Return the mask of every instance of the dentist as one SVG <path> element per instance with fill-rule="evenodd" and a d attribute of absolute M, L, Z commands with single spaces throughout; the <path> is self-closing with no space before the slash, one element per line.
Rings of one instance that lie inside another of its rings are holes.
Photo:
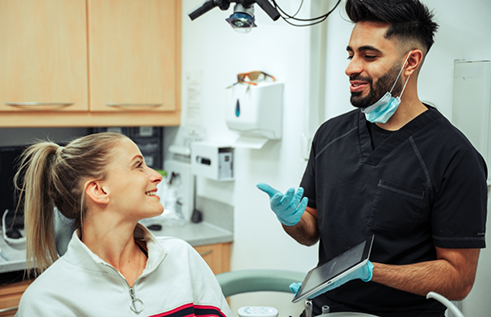
<path fill-rule="evenodd" d="M 285 231 L 300 243 L 309 246 L 319 242 L 319 263 L 325 262 L 374 234 L 375 238 L 369 263 L 313 299 L 315 314 L 320 314 L 322 305 L 328 305 L 332 312 L 346 311 L 370 313 L 379 316 L 413 317 L 418 316 L 444 317 L 445 306 L 424 297 L 433 290 L 452 300 L 464 299 L 473 286 L 480 249 L 485 247 L 485 231 L 487 200 L 487 170 L 484 160 L 461 132 L 457 129 L 435 108 L 419 101 L 416 82 L 424 60 L 434 41 L 433 37 L 438 27 L 427 7 L 416 0 L 347 0 L 346 7 L 348 17 L 355 23 L 347 48 L 349 63 L 346 72 L 350 82 L 351 102 L 356 109 L 325 122 L 316 132 L 307 166 L 298 191 L 291 188 L 284 194 L 265 184 L 258 184 L 258 188 L 269 194 L 271 209 L 275 212 Z"/>

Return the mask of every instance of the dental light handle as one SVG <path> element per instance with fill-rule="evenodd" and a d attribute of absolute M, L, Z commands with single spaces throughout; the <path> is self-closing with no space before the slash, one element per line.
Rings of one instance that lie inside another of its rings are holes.
<path fill-rule="evenodd" d="M 270 17 L 273 21 L 275 21 L 279 19 L 280 15 L 276 8 L 273 7 L 269 1 L 270 0 L 255 0 L 255 1 Z"/>
<path fill-rule="evenodd" d="M 426 297 L 428 299 L 432 298 L 438 301 L 444 305 L 453 313 L 455 317 L 465 317 L 453 303 L 443 296 L 437 293 L 433 292 L 429 292 Z"/>
<path fill-rule="evenodd" d="M 207 0 L 190 12 L 189 11 L 188 15 L 192 21 L 193 20 L 204 14 L 212 9 L 216 6 L 218 6 L 222 10 L 226 10 L 229 8 L 230 2 L 229 0 Z"/>

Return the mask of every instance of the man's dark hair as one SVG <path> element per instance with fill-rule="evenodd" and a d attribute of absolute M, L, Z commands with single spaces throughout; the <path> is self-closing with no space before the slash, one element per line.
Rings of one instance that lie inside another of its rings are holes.
<path fill-rule="evenodd" d="M 388 39 L 394 36 L 403 42 L 415 40 L 422 44 L 427 51 L 422 53 L 428 52 L 434 42 L 434 34 L 438 28 L 438 24 L 432 21 L 434 14 L 423 4 L 416 0 L 347 0 L 346 5 L 346 11 L 350 20 L 356 23 L 363 21 L 388 23 L 390 26 L 385 36 Z"/>

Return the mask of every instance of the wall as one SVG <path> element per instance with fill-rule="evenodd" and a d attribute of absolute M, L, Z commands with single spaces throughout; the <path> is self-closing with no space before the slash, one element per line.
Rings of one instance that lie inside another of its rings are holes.
<path fill-rule="evenodd" d="M 316 265 L 317 246 L 309 247 L 300 246 L 285 234 L 269 207 L 267 196 L 255 188 L 256 183 L 265 182 L 283 191 L 290 187 L 297 187 L 305 168 L 303 134 L 309 131 L 309 105 L 313 99 L 311 86 L 321 81 L 313 80 L 311 64 L 312 50 L 318 48 L 318 43 L 311 41 L 310 28 L 297 28 L 287 25 L 282 21 L 272 22 L 260 9 L 256 8 L 257 29 L 246 35 L 235 33 L 224 20 L 232 11 L 223 12 L 216 8 L 191 22 L 186 13 L 201 4 L 202 0 L 183 0 L 183 37 L 182 41 L 183 99 L 183 126 L 186 126 L 188 101 L 196 97 L 188 96 L 187 75 L 201 74 L 200 92 L 201 118 L 197 125 L 205 130 L 204 138 L 232 144 L 238 135 L 225 126 L 224 109 L 228 103 L 226 87 L 234 82 L 236 73 L 261 69 L 272 74 L 285 83 L 283 130 L 284 135 L 282 141 L 268 142 L 261 150 L 235 149 L 235 163 L 236 181 L 223 183 L 199 179 L 197 194 L 235 205 L 235 239 L 232 251 L 232 270 L 256 268 L 273 268 L 306 271 Z M 423 0 L 430 8 L 435 9 L 436 19 L 440 26 L 435 43 L 425 63 L 419 82 L 421 99 L 432 101 L 447 117 L 451 119 L 453 66 L 454 59 L 491 59 L 491 43 L 488 39 L 491 29 L 491 23 L 487 16 L 491 10 L 491 1 Z M 323 27 L 327 33 L 324 94 L 325 98 L 324 120 L 352 109 L 349 100 L 348 82 L 344 70 L 348 63 L 345 49 L 353 26 L 347 21 L 343 2 L 339 8 L 330 16 Z M 488 250 L 483 250 L 476 285 L 464 304 L 464 312 L 469 316 L 485 316 L 491 309 L 491 304 L 487 298 L 490 292 L 490 258 Z M 295 316 L 301 307 L 288 305 L 291 296 L 268 293 L 235 296 L 231 301 L 233 312 L 242 306 L 251 305 L 275 306 L 280 309 L 280 316 Z M 175 142 L 179 133 L 180 128 L 165 128 L 166 145 Z M 300 1 L 278 1 L 289 12 L 294 12 Z M 305 1 L 307 16 L 310 9 L 321 2 L 333 4 L 332 0 Z"/>

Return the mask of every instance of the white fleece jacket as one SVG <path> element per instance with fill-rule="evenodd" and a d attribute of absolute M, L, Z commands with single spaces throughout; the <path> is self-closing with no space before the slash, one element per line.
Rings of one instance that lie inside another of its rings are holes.
<path fill-rule="evenodd" d="M 233 316 L 214 274 L 198 253 L 187 243 L 179 239 L 168 237 L 158 239 L 142 225 L 138 225 L 134 233 L 135 239 L 145 240 L 149 252 L 146 267 L 131 289 L 123 276 L 113 267 L 98 257 L 81 242 L 76 231 L 73 235 L 66 253 L 37 278 L 28 288 L 21 298 L 18 314 L 20 317 L 87 316 L 202 316 Z M 141 310 L 138 314 L 130 308 L 133 302 L 135 311 Z"/>

